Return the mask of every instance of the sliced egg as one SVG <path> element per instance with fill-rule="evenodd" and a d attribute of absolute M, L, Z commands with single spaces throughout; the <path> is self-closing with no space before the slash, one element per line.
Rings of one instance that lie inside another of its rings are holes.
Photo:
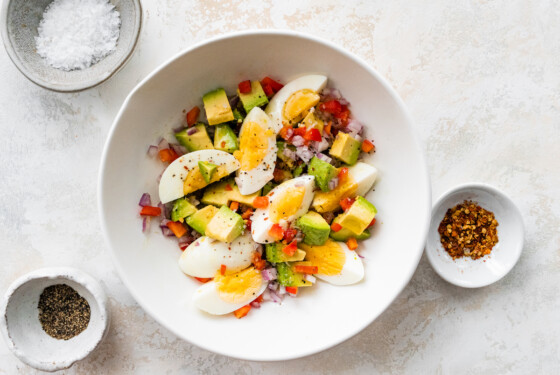
<path fill-rule="evenodd" d="M 312 205 L 313 209 L 320 213 L 333 211 L 339 208 L 341 199 L 348 197 L 364 196 L 370 191 L 377 177 L 378 172 L 376 168 L 366 163 L 359 162 L 348 169 L 348 178 L 334 189 L 328 192 L 316 191 Z"/>
<path fill-rule="evenodd" d="M 236 182 L 242 195 L 246 195 L 251 194 L 259 190 L 269 181 L 273 179 L 273 174 L 275 167 L 277 151 L 276 140 L 276 133 L 269 118 L 264 111 L 255 106 L 249 113 L 244 120 L 240 130 L 240 149 L 234 153 L 240 163 L 240 167 L 237 173 Z"/>
<path fill-rule="evenodd" d="M 193 296 L 193 303 L 200 309 L 208 313 L 216 315 L 223 315 L 234 311 L 253 301 L 264 292 L 268 284 L 263 279 L 261 273 L 252 266 L 236 273 L 223 275 L 217 273 L 213 280 L 199 287 L 195 292 Z"/>
<path fill-rule="evenodd" d="M 159 185 L 159 195 L 161 203 L 166 203 L 180 198 L 228 175 L 240 168 L 240 164 L 233 155 L 223 151 L 209 149 L 192 152 L 179 157 L 168 166 L 162 175 Z M 218 166 L 208 184 L 204 179 L 198 166 L 198 161 L 203 161 L 212 163 Z"/>
<path fill-rule="evenodd" d="M 289 82 L 273 96 L 265 110 L 271 119 L 276 133 L 285 125 L 293 126 L 302 120 L 309 110 L 316 105 L 320 101 L 319 93 L 326 85 L 328 78 L 323 75 L 305 75 Z"/>
<path fill-rule="evenodd" d="M 204 236 L 198 239 L 187 247 L 182 254 L 179 260 L 180 269 L 186 274 L 193 277 L 208 278 L 213 277 L 220 270 L 222 265 L 226 265 L 226 273 L 234 273 L 244 269 L 251 265 L 252 257 L 256 247 L 249 233 L 237 238 L 232 243 L 226 243 Z"/>
<path fill-rule="evenodd" d="M 314 275 L 320 279 L 334 285 L 348 285 L 356 283 L 363 279 L 364 275 L 364 268 L 361 260 L 355 251 L 351 251 L 345 243 L 334 241 L 330 239 L 323 245 L 307 245 L 303 243 L 298 245 L 306 252 L 305 260 L 311 262 L 313 266 L 318 266 L 318 273 Z"/>
<path fill-rule="evenodd" d="M 258 243 L 270 243 L 276 240 L 268 233 L 274 224 L 278 224 L 286 229 L 288 224 L 296 220 L 307 212 L 313 199 L 315 183 L 313 176 L 305 175 L 284 182 L 276 187 L 268 193 L 269 204 L 267 208 L 255 210 L 251 218 L 252 222 L 251 231 L 254 241 Z"/>

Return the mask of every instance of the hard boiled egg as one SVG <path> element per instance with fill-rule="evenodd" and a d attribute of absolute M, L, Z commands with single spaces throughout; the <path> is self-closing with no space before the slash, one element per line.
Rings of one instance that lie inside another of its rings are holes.
<path fill-rule="evenodd" d="M 257 209 L 251 217 L 252 223 L 252 227 L 251 231 L 254 241 L 260 243 L 270 243 L 276 240 L 268 233 L 274 224 L 278 224 L 286 229 L 288 224 L 296 220 L 307 212 L 313 199 L 315 185 L 313 176 L 305 175 L 284 182 L 276 187 L 268 193 L 269 204 L 267 208 L 261 209 Z"/>
<path fill-rule="evenodd" d="M 376 168 L 366 163 L 360 162 L 348 168 L 348 176 L 345 181 L 341 183 L 333 190 L 326 192 L 319 191 L 315 193 L 314 199 L 312 205 L 313 209 L 320 213 L 334 211 L 340 207 L 340 200 L 347 197 L 365 196 L 371 189 L 377 177 L 378 173 Z"/>
<path fill-rule="evenodd" d="M 234 153 L 240 163 L 240 167 L 237 173 L 236 182 L 240 192 L 243 195 L 251 194 L 259 190 L 269 181 L 273 179 L 273 174 L 275 167 L 277 151 L 276 140 L 276 133 L 269 118 L 264 111 L 255 106 L 248 114 L 244 120 L 240 130 L 240 149 Z"/>
<path fill-rule="evenodd" d="M 301 242 L 299 245 L 306 253 L 305 260 L 311 262 L 313 266 L 318 266 L 318 273 L 314 275 L 320 279 L 334 285 L 348 285 L 356 283 L 363 279 L 364 275 L 364 268 L 361 260 L 355 251 L 351 251 L 345 243 L 334 241 L 330 239 L 323 245 L 307 245 Z"/>
<path fill-rule="evenodd" d="M 204 278 L 213 277 L 220 269 L 222 265 L 226 265 L 226 273 L 234 273 L 244 269 L 251 265 L 252 256 L 256 248 L 255 243 L 252 239 L 250 234 L 248 233 L 237 238 L 232 243 L 226 243 L 204 236 L 198 239 L 187 247 L 182 254 L 179 260 L 180 269 L 186 274 L 190 276 Z"/>
<path fill-rule="evenodd" d="M 223 151 L 209 149 L 192 152 L 179 157 L 168 166 L 162 175 L 159 185 L 159 195 L 161 203 L 166 203 L 180 198 L 192 192 L 202 188 L 208 185 L 202 176 L 198 164 L 199 161 L 209 162 L 218 166 L 209 183 L 217 181 L 235 171 L 240 167 L 240 163 L 230 154 Z"/>
<path fill-rule="evenodd" d="M 214 277 L 214 280 L 204 284 L 196 290 L 193 296 L 193 303 L 200 309 L 211 314 L 218 315 L 226 314 L 234 311 L 246 305 L 254 300 L 265 291 L 268 283 L 263 280 L 261 273 L 252 266 L 236 273 L 223 275 L 219 273 Z"/>
<path fill-rule="evenodd" d="M 323 75 L 306 75 L 293 80 L 288 83 L 273 96 L 265 110 L 271 119 L 276 133 L 285 125 L 293 126 L 302 120 L 306 113 L 319 102 L 320 98 L 319 93 L 326 85 L 328 78 Z"/>

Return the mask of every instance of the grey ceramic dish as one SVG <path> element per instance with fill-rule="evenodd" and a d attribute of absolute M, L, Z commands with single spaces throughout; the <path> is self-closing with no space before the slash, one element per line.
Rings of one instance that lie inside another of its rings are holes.
<path fill-rule="evenodd" d="M 62 92 L 74 92 L 88 89 L 105 81 L 122 68 L 131 56 L 137 43 L 141 28 L 142 20 L 142 8 L 139 0 L 110 0 L 119 12 L 121 19 L 121 29 L 116 51 L 99 62 L 84 70 L 64 71 L 53 68 L 46 64 L 40 56 L 36 53 L 34 37 L 37 36 L 37 29 L 45 9 L 53 0 L 4 0 L 0 16 L 0 28 L 4 45 L 11 59 L 18 69 L 29 79 L 38 85 L 50 90 Z"/>

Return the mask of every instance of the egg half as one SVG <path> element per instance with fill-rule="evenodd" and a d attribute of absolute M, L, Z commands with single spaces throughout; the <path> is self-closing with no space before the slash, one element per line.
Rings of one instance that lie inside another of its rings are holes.
<path fill-rule="evenodd" d="M 162 175 L 159 185 L 159 195 L 161 203 L 166 203 L 180 198 L 188 194 L 209 185 L 203 178 L 197 163 L 201 161 L 212 163 L 218 166 L 213 175 L 210 183 L 217 181 L 235 171 L 240 167 L 240 163 L 236 160 L 234 156 L 226 152 L 218 150 L 208 149 L 188 153 L 178 158 L 169 165 Z"/>
<path fill-rule="evenodd" d="M 267 208 L 255 210 L 251 218 L 252 222 L 251 228 L 251 233 L 255 242 L 260 243 L 270 243 L 276 241 L 268 232 L 274 224 L 278 224 L 286 229 L 288 224 L 296 220 L 307 212 L 313 199 L 315 183 L 313 176 L 305 175 L 284 182 L 276 187 L 268 193 L 269 204 Z"/>
<path fill-rule="evenodd" d="M 211 278 L 219 271 L 222 265 L 226 265 L 226 273 L 234 273 L 244 269 L 251 265 L 252 257 L 256 247 L 249 233 L 236 238 L 232 243 L 226 243 L 203 236 L 192 243 L 184 250 L 179 260 L 179 268 L 186 274 L 190 276 L 204 278 Z"/>
<path fill-rule="evenodd" d="M 269 118 L 262 109 L 255 107 L 249 113 L 244 120 L 239 133 L 240 141 L 240 148 L 234 154 L 240 163 L 240 167 L 237 173 L 236 182 L 240 192 L 243 195 L 251 194 L 259 190 L 269 181 L 273 179 L 273 174 L 275 167 L 277 151 L 276 140 L 276 133 Z"/>
<path fill-rule="evenodd" d="M 293 80 L 288 83 L 273 96 L 265 110 L 270 117 L 277 134 L 284 125 L 294 126 L 302 120 L 306 113 L 320 101 L 319 92 L 326 86 L 328 78 L 323 75 L 306 75 Z"/>
<path fill-rule="evenodd" d="M 316 191 L 312 205 L 313 209 L 320 213 L 329 212 L 334 211 L 339 208 L 341 199 L 348 197 L 364 196 L 369 192 L 376 180 L 378 173 L 376 168 L 366 163 L 360 162 L 348 168 L 348 179 L 329 192 Z"/>
<path fill-rule="evenodd" d="M 236 273 L 223 275 L 216 274 L 213 281 L 208 282 L 198 288 L 193 295 L 193 302 L 196 307 L 208 313 L 216 315 L 223 315 L 234 311 L 253 301 L 264 292 L 268 284 L 262 277 L 261 272 L 252 267 L 250 267 Z"/>
<path fill-rule="evenodd" d="M 364 268 L 361 260 L 355 251 L 351 251 L 345 243 L 334 241 L 330 239 L 323 245 L 307 245 L 303 243 L 297 245 L 306 252 L 305 260 L 311 262 L 313 266 L 318 266 L 318 273 L 314 275 L 320 279 L 334 285 L 346 285 L 355 284 L 364 278 Z"/>

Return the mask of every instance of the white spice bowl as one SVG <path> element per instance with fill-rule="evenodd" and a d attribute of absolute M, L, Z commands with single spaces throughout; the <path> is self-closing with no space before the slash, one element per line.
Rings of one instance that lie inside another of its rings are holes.
<path fill-rule="evenodd" d="M 0 330 L 10 350 L 22 361 L 28 365 L 43 371 L 55 371 L 68 368 L 91 353 L 102 341 L 107 333 L 110 320 L 107 305 L 107 297 L 102 287 L 93 277 L 78 269 L 66 267 L 40 269 L 24 275 L 13 282 L 7 291 L 0 305 Z M 90 320 L 86 329 L 76 336 L 68 340 L 61 340 L 51 337 L 42 329 L 39 319 L 38 303 L 41 294 L 46 287 L 58 284 L 66 284 L 75 290 L 81 296 L 86 299 L 90 307 Z"/>
<path fill-rule="evenodd" d="M 97 63 L 83 70 L 65 71 L 54 68 L 48 65 L 36 51 L 35 37 L 39 34 L 37 30 L 44 11 L 53 0 L 3 0 L 0 16 L 0 30 L 6 51 L 17 68 L 30 80 L 40 86 L 47 89 L 60 92 L 77 92 L 93 87 L 107 80 L 122 68 L 130 58 L 136 46 L 140 33 L 142 21 L 142 8 L 139 0 L 109 0 L 120 14 L 121 21 L 120 34 L 115 51 Z"/>
<path fill-rule="evenodd" d="M 435 271 L 445 280 L 457 286 L 468 288 L 476 288 L 489 285 L 501 279 L 515 266 L 521 255 L 524 242 L 524 226 L 521 213 L 512 200 L 500 190 L 487 184 L 479 183 L 468 183 L 456 187 L 443 194 L 434 205 L 426 246 L 426 254 L 430 263 Z M 497 223 L 498 243 L 494 246 L 490 254 L 475 260 L 465 257 L 453 260 L 451 256 L 445 251 L 441 243 L 438 228 L 447 211 L 466 200 L 470 200 L 477 203 L 483 208 L 494 213 Z"/>

